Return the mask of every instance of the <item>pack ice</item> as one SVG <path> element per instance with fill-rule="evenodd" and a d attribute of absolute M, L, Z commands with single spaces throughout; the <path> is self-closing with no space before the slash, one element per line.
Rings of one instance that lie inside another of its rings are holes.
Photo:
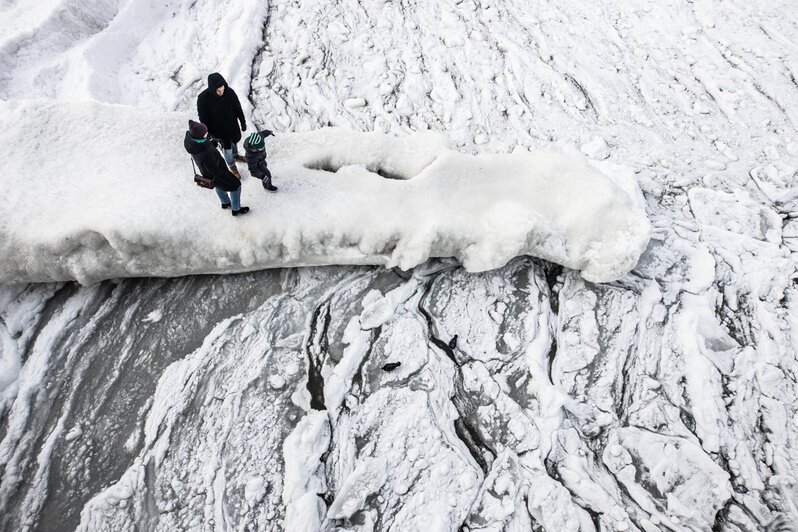
<path fill-rule="evenodd" d="M 334 264 L 372 264 L 409 269 L 433 257 L 455 257 L 471 272 L 499 268 L 518 255 L 533 255 L 579 271 L 590 282 L 617 280 L 634 267 L 649 241 L 650 227 L 635 183 L 628 176 L 604 174 L 580 155 L 524 150 L 509 154 L 464 154 L 451 149 L 443 136 L 425 131 L 403 138 L 331 128 L 301 133 L 280 133 L 267 139 L 270 165 L 280 192 L 268 195 L 240 163 L 243 177 L 242 203 L 253 210 L 244 217 L 234 218 L 220 207 L 214 192 L 194 186 L 190 159 L 181 146 L 189 115 L 90 102 L 71 104 L 34 100 L 0 102 L 7 126 L 0 134 L 3 145 L 16 147 L 5 154 L 1 172 L 6 200 L 0 203 L 0 282 L 78 281 L 87 284 L 108 278 L 238 272 L 274 267 Z"/>

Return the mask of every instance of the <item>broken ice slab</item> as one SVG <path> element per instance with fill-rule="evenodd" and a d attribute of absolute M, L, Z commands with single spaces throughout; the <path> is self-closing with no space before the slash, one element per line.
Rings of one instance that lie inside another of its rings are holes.
<path fill-rule="evenodd" d="M 280 193 L 267 196 L 243 168 L 242 203 L 252 210 L 246 217 L 233 219 L 219 204 L 215 194 L 192 185 L 193 169 L 183 145 L 189 115 L 97 103 L 59 104 L 46 100 L 0 102 L 0 111 L 11 126 L 0 132 L 7 145 L 19 145 L 4 159 L 5 200 L 0 205 L 0 282 L 75 280 L 88 284 L 107 278 L 240 272 L 275 267 L 333 264 L 372 264 L 409 269 L 433 257 L 455 257 L 469 272 L 499 268 L 518 255 L 533 255 L 579 271 L 588 281 L 605 282 L 620 278 L 634 267 L 649 241 L 650 225 L 630 177 L 601 173 L 582 156 L 546 152 L 470 155 L 451 150 L 444 136 L 427 131 L 402 138 L 330 128 L 304 133 L 284 133 L 267 139 L 270 166 Z M 36 198 L 36 209 L 26 208 L 28 198 Z M 31 143 L 18 144 L 22 130 Z M 46 147 L 47 158 L 37 155 Z"/>

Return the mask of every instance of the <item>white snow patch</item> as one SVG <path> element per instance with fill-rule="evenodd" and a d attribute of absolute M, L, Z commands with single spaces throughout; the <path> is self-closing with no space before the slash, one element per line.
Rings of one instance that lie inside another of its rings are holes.
<path fill-rule="evenodd" d="M 387 480 L 387 459 L 381 458 L 367 457 L 358 462 L 357 466 L 343 481 L 340 489 L 335 499 L 328 510 L 328 519 L 350 518 L 354 513 L 362 508 L 368 496 L 379 491 Z"/>
<path fill-rule="evenodd" d="M 245 487 L 245 498 L 249 506 L 253 507 L 261 501 L 265 494 L 266 490 L 266 483 L 262 477 L 254 477 L 248 481 Z"/>
<path fill-rule="evenodd" d="M 344 333 L 343 341 L 348 344 L 339 363 L 332 370 L 325 368 L 324 379 L 324 395 L 329 412 L 335 412 L 342 402 L 345 394 L 349 391 L 353 377 L 370 347 L 369 341 L 370 333 L 362 331 L 359 320 L 356 316 L 348 324 Z"/>
<path fill-rule="evenodd" d="M 9 334 L 4 325 L 0 325 L 0 398 L 3 398 L 0 404 L 4 403 L 6 397 L 10 398 L 16 395 L 16 385 L 19 375 L 21 367 L 21 358 L 15 342 Z"/>
<path fill-rule="evenodd" d="M 360 108 L 366 106 L 367 102 L 364 98 L 351 98 L 344 100 L 344 107 L 351 109 Z"/>
<path fill-rule="evenodd" d="M 610 155 L 610 149 L 605 140 L 601 137 L 597 137 L 582 145 L 580 149 L 587 156 L 596 159 L 607 159 Z"/>
<path fill-rule="evenodd" d="M 163 313 L 161 309 L 156 309 L 148 314 L 142 321 L 146 322 L 155 323 L 160 321 L 163 317 Z"/>
<path fill-rule="evenodd" d="M 269 384 L 273 389 L 278 390 L 282 389 L 286 384 L 285 378 L 279 375 L 272 375 L 269 379 Z"/>
<path fill-rule="evenodd" d="M 74 426 L 64 437 L 64 438 L 68 443 L 82 436 L 83 435 L 83 431 L 79 425 Z"/>
<path fill-rule="evenodd" d="M 301 420 L 285 441 L 283 445 L 283 454 L 285 462 L 285 476 L 282 496 L 286 509 L 285 530 L 313 530 L 309 526 L 322 523 L 326 506 L 324 502 L 317 494 L 326 492 L 321 456 L 327 451 L 331 437 L 329 421 L 325 411 L 311 411 Z"/>

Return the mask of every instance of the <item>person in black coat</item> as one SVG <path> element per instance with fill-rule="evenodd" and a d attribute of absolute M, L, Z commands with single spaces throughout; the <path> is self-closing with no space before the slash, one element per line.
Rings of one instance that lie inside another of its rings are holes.
<path fill-rule="evenodd" d="M 273 192 L 277 192 L 277 187 L 272 184 L 272 176 L 267 166 L 266 158 L 265 143 L 264 138 L 274 134 L 269 130 L 264 130 L 251 134 L 243 143 L 244 148 L 249 171 L 252 176 L 262 180 L 263 187 L 268 191 Z"/>
<path fill-rule="evenodd" d="M 223 209 L 232 208 L 232 215 L 237 216 L 248 212 L 249 208 L 240 206 L 241 183 L 229 170 L 219 152 L 208 137 L 208 128 L 203 124 L 189 119 L 189 130 L 185 133 L 184 146 L 186 150 L 192 157 L 203 176 L 212 179 Z"/>
<path fill-rule="evenodd" d="M 234 90 L 228 86 L 222 75 L 218 73 L 213 73 L 208 76 L 208 88 L 199 94 L 197 101 L 197 109 L 200 122 L 206 125 L 212 137 L 220 140 L 224 149 L 225 159 L 230 170 L 240 178 L 234 161 L 244 162 L 244 157 L 238 155 L 237 143 L 241 140 L 241 131 L 246 131 L 246 122 L 240 102 Z"/>

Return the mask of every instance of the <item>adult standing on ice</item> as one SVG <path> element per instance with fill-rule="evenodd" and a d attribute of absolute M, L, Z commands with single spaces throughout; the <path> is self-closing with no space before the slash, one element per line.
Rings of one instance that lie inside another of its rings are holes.
<path fill-rule="evenodd" d="M 232 208 L 232 215 L 237 216 L 248 212 L 250 208 L 240 206 L 241 185 L 239 179 L 229 171 L 221 155 L 208 138 L 208 128 L 203 124 L 189 119 L 189 127 L 184 140 L 184 147 L 194 160 L 203 176 L 213 179 L 215 190 L 221 202 L 222 209 Z"/>
<path fill-rule="evenodd" d="M 208 76 L 208 88 L 199 94 L 197 101 L 197 109 L 200 122 L 206 125 L 211 136 L 220 140 L 223 146 L 225 160 L 231 172 L 240 180 L 240 175 L 235 164 L 236 161 L 245 162 L 245 157 L 238 155 L 237 143 L 242 137 L 241 131 L 246 131 L 246 121 L 238 98 L 234 90 L 228 86 L 222 75 L 218 73 L 213 73 Z"/>

